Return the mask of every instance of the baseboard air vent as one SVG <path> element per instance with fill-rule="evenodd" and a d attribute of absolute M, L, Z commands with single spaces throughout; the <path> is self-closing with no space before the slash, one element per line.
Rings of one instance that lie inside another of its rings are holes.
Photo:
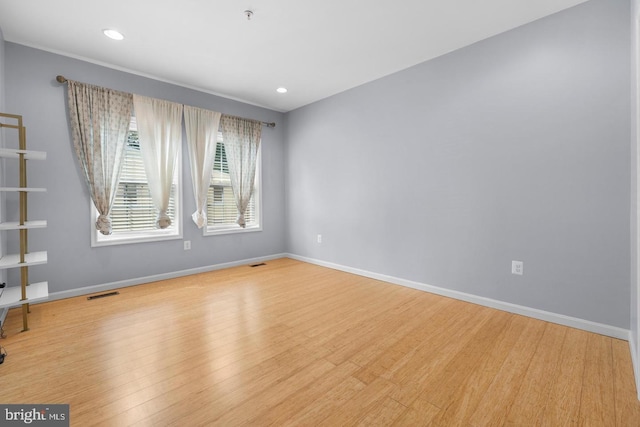
<path fill-rule="evenodd" d="M 107 297 L 112 296 L 119 295 L 119 292 L 115 291 L 114 292 L 110 292 L 102 294 L 96 295 L 94 295 L 87 297 L 87 300 L 92 300 Z"/>

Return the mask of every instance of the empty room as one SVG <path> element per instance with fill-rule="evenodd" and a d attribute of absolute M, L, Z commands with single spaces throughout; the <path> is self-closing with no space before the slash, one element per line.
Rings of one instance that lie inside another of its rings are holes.
<path fill-rule="evenodd" d="M 640 0 L 338 1 L 214 1 L 0 1 L 0 425 L 145 426 L 571 426 L 640 426 L 639 149 Z"/>

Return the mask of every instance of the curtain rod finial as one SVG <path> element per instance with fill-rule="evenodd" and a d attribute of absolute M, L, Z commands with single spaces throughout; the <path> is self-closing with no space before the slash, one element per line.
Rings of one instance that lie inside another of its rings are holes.
<path fill-rule="evenodd" d="M 56 77 L 56 81 L 58 81 L 60 83 L 66 83 L 67 81 L 67 79 L 63 76 L 59 75 L 57 76 Z"/>

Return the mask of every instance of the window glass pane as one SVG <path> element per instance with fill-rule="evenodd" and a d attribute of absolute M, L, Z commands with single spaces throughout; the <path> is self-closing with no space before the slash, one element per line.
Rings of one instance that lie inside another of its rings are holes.
<path fill-rule="evenodd" d="M 148 185 L 141 154 L 137 131 L 130 131 L 125 150 L 125 156 L 118 187 L 111 213 L 113 233 L 132 231 L 155 230 L 156 226 L 157 210 L 153 203 Z M 175 193 L 176 189 L 175 183 L 172 187 L 168 214 L 173 223 L 175 219 Z"/>
<path fill-rule="evenodd" d="M 227 225 L 230 228 L 239 227 L 236 222 L 238 217 L 238 212 L 230 180 L 227 160 L 223 142 L 218 142 L 216 148 L 216 153 L 211 180 L 208 192 L 207 205 L 207 216 L 208 226 L 219 227 Z M 245 219 L 247 226 L 257 225 L 257 219 L 255 201 L 255 192 L 259 190 L 256 186 L 253 196 L 245 213 Z"/>
<path fill-rule="evenodd" d="M 141 153 L 135 117 L 132 117 L 129 135 L 126 143 L 122 168 L 119 182 L 111 212 L 112 228 L 112 234 L 105 236 L 94 229 L 92 236 L 92 246 L 98 246 L 163 240 L 180 238 L 182 234 L 181 217 L 179 202 L 180 198 L 181 172 L 180 161 L 178 161 L 171 190 L 168 212 L 172 225 L 164 230 L 156 227 L 157 211 L 153 203 L 149 189 Z M 92 213 L 93 222 L 96 222 L 98 214 L 94 207 Z"/>

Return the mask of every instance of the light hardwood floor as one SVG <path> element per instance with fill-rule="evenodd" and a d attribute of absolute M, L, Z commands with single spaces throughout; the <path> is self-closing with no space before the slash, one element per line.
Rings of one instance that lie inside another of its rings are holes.
<path fill-rule="evenodd" d="M 32 306 L 30 331 L 21 334 L 20 309 L 11 310 L 6 322 L 7 339 L 0 341 L 9 354 L 0 368 L 0 403 L 69 403 L 72 426 L 133 426 L 265 425 L 292 426 L 400 425 L 417 426 L 640 426 L 640 406 L 636 394 L 627 342 L 287 259 L 279 259 L 260 267 L 240 267 L 121 289 L 120 295 L 89 301 L 84 296 Z"/>

